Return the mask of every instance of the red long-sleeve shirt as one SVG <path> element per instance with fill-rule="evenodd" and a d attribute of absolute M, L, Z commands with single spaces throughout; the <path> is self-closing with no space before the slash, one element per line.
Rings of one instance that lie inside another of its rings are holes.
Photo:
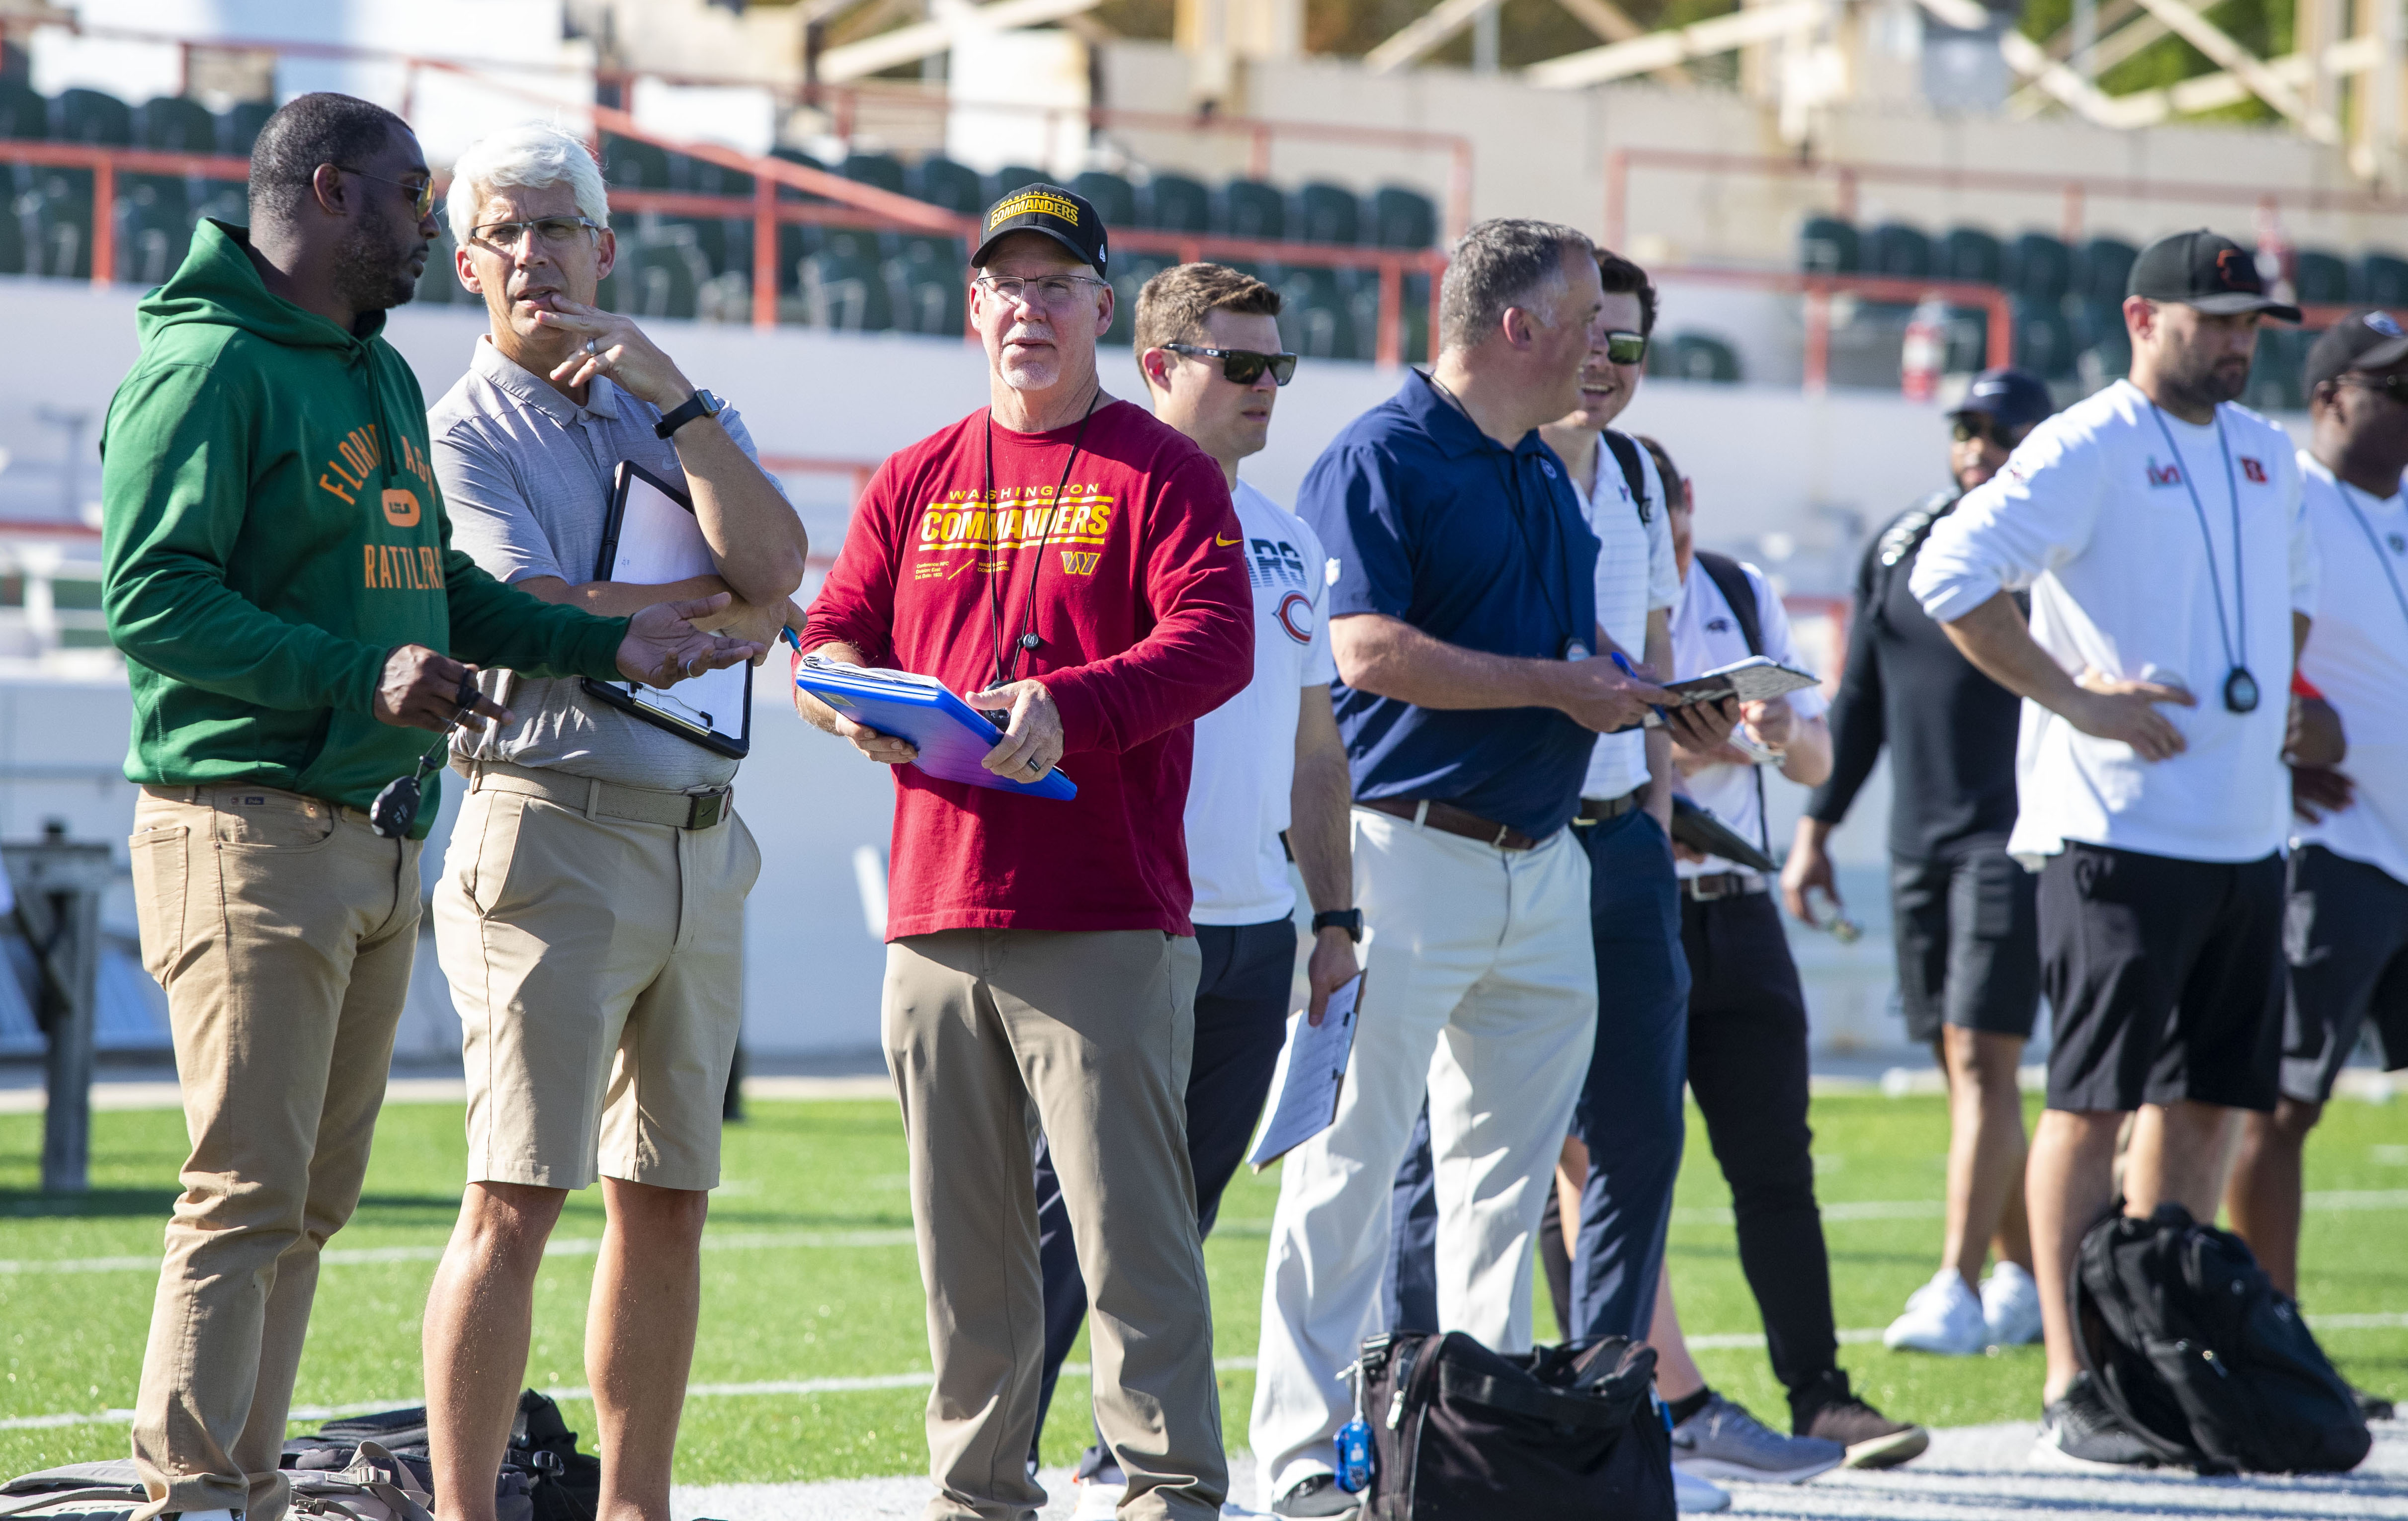
<path fill-rule="evenodd" d="M 1188 935 L 1191 897 L 1182 821 L 1192 756 L 1192 722 L 1241 689 L 1252 673 L 1253 604 L 1229 493 L 1217 465 L 1192 442 L 1133 404 L 1113 401 L 1095 410 L 1072 462 L 1079 424 L 1032 436 L 990 425 L 984 410 L 893 455 L 878 469 L 853 517 L 840 555 L 809 612 L 801 646 L 849 643 L 869 663 L 931 676 L 967 695 L 994 682 L 998 648 L 992 595 L 1000 593 L 1005 667 L 1025 627 L 1043 640 L 1021 658 L 1020 676 L 1043 681 L 1061 714 L 1066 746 L 1061 767 L 1079 790 L 1068 803 L 939 780 L 908 765 L 894 768 L 898 793 L 891 852 L 888 938 L 965 927 L 1083 931 L 1149 929 Z M 990 436 L 994 501 L 986 498 Z"/>

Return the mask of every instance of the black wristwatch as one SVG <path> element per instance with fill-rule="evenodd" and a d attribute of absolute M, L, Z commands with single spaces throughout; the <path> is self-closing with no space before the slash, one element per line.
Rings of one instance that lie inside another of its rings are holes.
<path fill-rule="evenodd" d="M 1337 927 L 1343 929 L 1354 943 L 1361 943 L 1364 932 L 1364 916 L 1360 908 L 1316 912 L 1312 921 L 1312 929 L 1316 935 L 1325 928 Z"/>
<path fill-rule="evenodd" d="M 724 409 L 725 403 L 707 390 L 697 390 L 694 395 L 678 408 L 663 416 L 654 429 L 658 438 L 667 440 L 681 426 L 700 417 L 715 417 Z"/>

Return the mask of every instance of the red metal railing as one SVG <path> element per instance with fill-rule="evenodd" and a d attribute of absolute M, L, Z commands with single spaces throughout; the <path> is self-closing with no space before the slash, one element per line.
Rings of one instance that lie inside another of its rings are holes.
<path fill-rule="evenodd" d="M 1830 181 L 1834 189 L 1834 215 L 1854 221 L 1859 184 L 1870 182 L 1918 185 L 1929 188 L 2054 195 L 2062 201 L 2061 234 L 2069 243 L 2083 238 L 2088 204 L 2093 199 L 2186 202 L 2319 211 L 2353 211 L 2389 216 L 2408 215 L 2408 200 L 2373 192 L 2308 188 L 2262 188 L 2238 183 L 2074 176 L 2018 171 L 1880 164 L 1706 152 L 1674 149 L 1620 148 L 1607 154 L 1604 216 L 1608 245 L 1623 248 L 1628 234 L 1629 182 L 1633 169 L 1643 167 L 1699 174 L 1727 174 Z"/>

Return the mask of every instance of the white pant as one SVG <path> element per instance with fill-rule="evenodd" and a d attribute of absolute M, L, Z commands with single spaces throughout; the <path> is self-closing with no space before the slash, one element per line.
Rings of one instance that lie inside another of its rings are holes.
<path fill-rule="evenodd" d="M 1501 1351 L 1526 1350 L 1532 1338 L 1529 1258 L 1545 1193 L 1590 1062 L 1598 1001 L 1589 921 L 1589 861 L 1568 827 L 1530 852 L 1511 852 L 1358 808 L 1352 814 L 1355 896 L 1368 922 L 1367 977 L 1355 1042 L 1333 1126 L 1285 1156 L 1267 1268 L 1251 1442 L 1264 1478 L 1263 1508 L 1305 1477 L 1334 1471 L 1334 1436 L 1354 1407 L 1340 1372 L 1386 1320 L 1379 1291 L 1391 1245 L 1391 1188 L 1426 1094 L 1429 1106 L 1438 1211 L 1437 1284 L 1440 1323 Z"/>

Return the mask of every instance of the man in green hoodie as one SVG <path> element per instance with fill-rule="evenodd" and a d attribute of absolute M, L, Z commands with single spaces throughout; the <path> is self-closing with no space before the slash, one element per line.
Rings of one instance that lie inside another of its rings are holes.
<path fill-rule="evenodd" d="M 179 273 L 140 305 L 142 356 L 113 399 L 103 438 L 105 603 L 113 639 L 127 658 L 136 713 L 126 775 L 142 786 L 131 852 L 146 968 L 165 988 L 192 1148 L 170 1222 L 133 1429 L 134 1456 L 150 1499 L 136 1519 L 279 1521 L 289 1500 L 278 1460 L 322 1247 L 357 1200 L 418 936 L 420 841 L 435 812 L 431 793 L 406 820 L 365 811 L 389 783 L 431 770 L 451 727 L 510 716 L 469 685 L 477 666 L 663 683 L 762 653 L 763 646 L 698 631 L 724 596 L 649 607 L 630 619 L 600 619 L 500 585 L 455 550 L 429 459 L 423 396 L 411 370 L 380 336 L 388 309 L 410 298 L 435 234 L 429 167 L 405 122 L 367 102 L 325 93 L 301 96 L 270 117 L 252 150 L 250 230 L 205 222 Z"/>

